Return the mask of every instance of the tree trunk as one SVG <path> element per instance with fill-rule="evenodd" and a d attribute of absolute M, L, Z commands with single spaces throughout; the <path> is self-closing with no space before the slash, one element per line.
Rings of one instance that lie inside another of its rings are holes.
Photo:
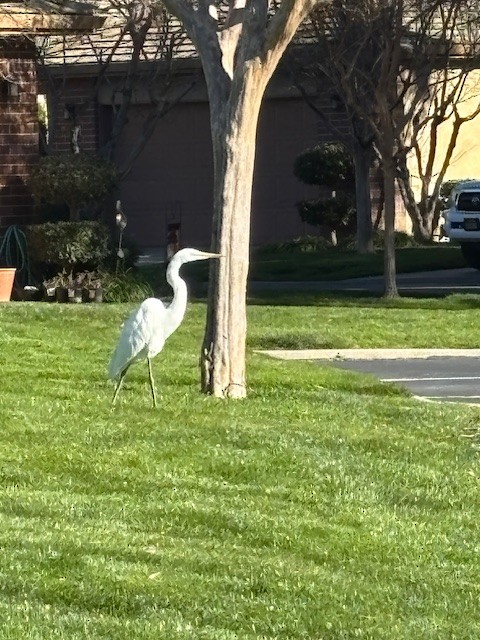
<path fill-rule="evenodd" d="M 75 203 L 69 203 L 67 204 L 69 211 L 69 221 L 74 222 L 78 222 L 80 219 L 80 206 Z"/>
<path fill-rule="evenodd" d="M 411 220 L 412 224 L 413 235 L 416 240 L 422 243 L 427 243 L 431 241 L 438 225 L 440 212 L 437 195 L 424 195 L 421 201 L 417 202 L 408 176 L 401 175 L 397 176 L 397 180 L 406 210 Z"/>
<path fill-rule="evenodd" d="M 246 328 L 246 292 L 249 258 L 250 218 L 257 123 L 263 91 L 263 82 L 252 74 L 249 81 L 245 80 L 242 88 L 224 105 L 211 103 L 211 118 L 214 164 L 214 204 L 212 238 L 212 249 L 224 256 L 218 261 L 212 261 L 210 274 L 209 299 L 206 327 L 201 356 L 202 390 L 217 397 L 244 398 L 246 393 L 245 358 Z"/>
<path fill-rule="evenodd" d="M 206 327 L 200 360 L 203 391 L 219 397 L 244 398 L 246 394 L 245 359 L 246 327 L 246 289 L 248 269 L 251 203 L 257 124 L 261 101 L 267 84 L 298 27 L 315 5 L 318 0 L 283 0 L 270 15 L 271 6 L 261 0 L 228 3 L 230 11 L 221 23 L 214 3 L 191 3 L 184 0 L 164 0 L 165 7 L 182 22 L 200 57 L 208 91 L 214 162 L 214 179 L 212 249 L 223 255 L 219 261 L 212 261 L 209 285 L 209 298 Z"/>
<path fill-rule="evenodd" d="M 392 161 L 384 159 L 388 157 L 384 154 L 383 159 L 384 204 L 384 224 L 385 228 L 384 245 L 384 296 L 390 298 L 399 296 L 396 281 L 395 241 L 395 169 Z"/>
<path fill-rule="evenodd" d="M 434 221 L 434 211 L 427 210 L 425 218 L 421 214 L 418 216 L 411 216 L 412 228 L 413 236 L 416 241 L 422 244 L 426 244 L 432 241 L 436 225 Z"/>
<path fill-rule="evenodd" d="M 357 250 L 361 253 L 373 253 L 374 249 L 373 242 L 373 231 L 371 205 L 370 178 L 370 170 L 372 155 L 372 147 L 364 148 L 355 137 L 353 144 L 353 157 L 355 169 L 355 181 L 357 224 Z"/>

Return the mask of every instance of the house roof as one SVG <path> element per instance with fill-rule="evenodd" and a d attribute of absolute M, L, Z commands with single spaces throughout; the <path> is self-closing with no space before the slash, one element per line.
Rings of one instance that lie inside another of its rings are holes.
<path fill-rule="evenodd" d="M 25 35 L 34 35 L 41 36 L 55 34 L 87 33 L 102 26 L 105 18 L 96 12 L 94 5 L 70 0 L 14 0 L 6 1 L 0 0 L 0 36 Z"/>
<path fill-rule="evenodd" d="M 50 36 L 39 43 L 45 63 L 51 66 L 69 64 L 93 66 L 105 64 L 107 61 L 112 63 L 127 62 L 131 59 L 133 47 L 131 36 L 126 28 L 128 7 L 126 3 L 117 3 L 115 8 L 110 0 L 94 0 L 96 9 L 104 18 L 104 23 L 94 32 L 86 34 L 64 34 L 60 37 Z M 196 57 L 195 48 L 186 35 L 179 21 L 161 10 L 153 19 L 152 24 L 148 30 L 141 53 L 141 61 L 153 61 L 163 57 L 170 51 L 177 60 Z M 53 0 L 36 0 L 49 2 Z"/>

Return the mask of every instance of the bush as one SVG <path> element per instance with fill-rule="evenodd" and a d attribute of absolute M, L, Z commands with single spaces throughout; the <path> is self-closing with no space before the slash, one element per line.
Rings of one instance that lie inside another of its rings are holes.
<path fill-rule="evenodd" d="M 417 247 L 421 246 L 415 239 L 413 236 L 403 232 L 396 231 L 394 235 L 394 242 L 395 248 L 402 248 Z M 373 238 L 374 248 L 379 249 L 384 249 L 385 244 L 384 237 L 384 230 L 378 230 L 374 232 Z"/>
<path fill-rule="evenodd" d="M 58 204 L 67 204 L 70 214 L 70 220 L 75 221 L 79 219 L 80 208 L 90 202 L 103 198 L 114 188 L 117 182 L 117 173 L 114 165 L 106 160 L 90 154 L 61 154 L 63 155 L 47 156 L 40 159 L 39 163 L 32 167 L 29 182 L 29 186 L 37 203 Z"/>
<path fill-rule="evenodd" d="M 49 275 L 53 272 L 65 270 L 69 272 L 87 269 L 91 270 L 98 269 L 111 251 L 109 230 L 103 223 L 92 221 L 83 221 L 81 222 L 64 222 L 48 223 L 27 226 L 26 230 L 27 244 L 30 258 L 34 264 Z"/>
<path fill-rule="evenodd" d="M 262 254 L 289 253 L 313 253 L 325 251 L 332 248 L 332 244 L 326 238 L 307 235 L 285 242 L 266 245 L 258 249 L 258 252 Z"/>
<path fill-rule="evenodd" d="M 351 156 L 346 152 L 345 148 L 341 143 L 329 142 L 307 150 L 299 155 L 294 162 L 294 173 L 297 178 L 306 184 L 313 185 L 323 185 L 328 187 L 333 190 L 353 189 L 355 177 L 353 162 Z"/>
<path fill-rule="evenodd" d="M 153 296 L 153 291 L 150 285 L 146 282 L 137 278 L 132 272 L 129 271 L 119 274 L 106 273 L 102 274 L 101 278 L 103 290 L 103 298 L 105 302 L 119 303 L 120 302 L 140 302 L 149 297 Z"/>
<path fill-rule="evenodd" d="M 323 200 L 307 200 L 297 203 L 297 208 L 302 221 L 312 225 L 325 225 L 341 233 L 350 229 L 354 220 L 355 210 L 352 198 L 348 195 L 340 192 L 337 196 Z"/>
<path fill-rule="evenodd" d="M 394 240 L 395 248 L 403 248 L 418 247 L 423 246 L 418 242 L 417 242 L 413 236 L 406 233 L 396 231 L 394 235 Z M 384 249 L 384 230 L 376 230 L 373 235 L 373 240 L 374 248 L 380 250 Z M 346 250 L 356 250 L 356 235 L 352 235 L 341 243 L 341 249 Z"/>
<path fill-rule="evenodd" d="M 341 144 L 332 142 L 321 145 L 308 150 L 298 156 L 294 163 L 294 173 L 304 184 L 315 185 L 331 190 L 331 197 L 300 201 L 296 206 L 303 221 L 315 226 L 321 226 L 340 235 L 345 235 L 354 226 L 356 213 L 353 193 L 355 176 L 352 158 Z"/>

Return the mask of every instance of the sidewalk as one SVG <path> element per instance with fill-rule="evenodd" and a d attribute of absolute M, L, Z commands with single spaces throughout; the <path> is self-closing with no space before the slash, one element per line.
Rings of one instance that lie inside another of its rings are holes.
<path fill-rule="evenodd" d="M 149 247 L 143 249 L 140 255 L 137 263 L 138 265 L 155 264 L 162 264 L 165 260 L 165 249 L 158 247 Z"/>
<path fill-rule="evenodd" d="M 406 348 L 404 349 L 319 349 L 297 350 L 284 350 L 280 349 L 270 350 L 255 350 L 256 353 L 260 353 L 274 358 L 286 360 L 369 360 L 384 359 L 388 360 L 405 359 L 425 359 L 435 357 L 465 357 L 480 358 L 480 349 L 416 349 Z"/>

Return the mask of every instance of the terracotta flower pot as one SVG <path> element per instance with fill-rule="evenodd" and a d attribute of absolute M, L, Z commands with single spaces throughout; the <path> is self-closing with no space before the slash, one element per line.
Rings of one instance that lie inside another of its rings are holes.
<path fill-rule="evenodd" d="M 0 268 L 0 302 L 6 302 L 10 301 L 12 292 L 16 269 L 14 268 Z"/>

